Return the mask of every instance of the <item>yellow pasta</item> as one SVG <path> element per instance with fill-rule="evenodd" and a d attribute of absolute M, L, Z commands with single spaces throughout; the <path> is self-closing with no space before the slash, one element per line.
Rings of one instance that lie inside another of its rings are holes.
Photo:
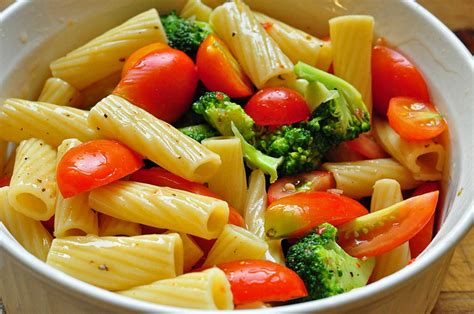
<path fill-rule="evenodd" d="M 125 61 L 133 52 L 142 47 L 155 42 L 167 42 L 166 36 L 157 11 L 153 8 L 130 19 L 124 23 L 112 29 L 92 40 L 86 44 L 69 53 L 64 57 L 58 59 L 52 62 L 50 66 L 53 76 L 60 78 L 67 82 L 76 88 L 81 90 L 103 79 L 112 74 L 121 70 Z"/>
<path fill-rule="evenodd" d="M 63 80 L 59 78 L 50 78 L 46 80 L 46 81 L 44 86 L 38 99 L 39 102 L 44 102 L 62 106 L 80 107 L 82 102 L 82 96 L 80 92 L 69 84 Z"/>
<path fill-rule="evenodd" d="M 0 188 L 0 220 L 20 244 L 29 252 L 41 260 L 45 262 L 52 241 L 52 237 L 42 224 L 42 223 L 26 216 L 12 208 L 8 201 L 8 193 L 9 187 Z"/>
<path fill-rule="evenodd" d="M 0 140 L 0 171 L 3 173 L 4 170 L 8 161 L 8 154 L 7 156 L 8 150 L 8 142 Z"/>
<path fill-rule="evenodd" d="M 83 108 L 89 108 L 95 105 L 101 100 L 111 94 L 120 81 L 121 77 L 121 72 L 117 72 L 112 74 L 105 78 L 93 84 L 81 91 L 81 93 L 83 96 Z"/>
<path fill-rule="evenodd" d="M 124 291 L 118 292 L 119 294 L 141 300 L 159 304 L 184 308 L 189 308 L 211 310 L 229 310 L 233 309 L 233 298 L 229 283 L 224 272 L 217 268 L 213 268 L 200 272 L 188 273 L 175 278 L 157 281 L 151 284 L 137 287 Z"/>
<path fill-rule="evenodd" d="M 56 161 L 56 150 L 52 147 L 41 140 L 35 139 L 29 139 L 21 142 L 17 149 L 15 163 L 8 196 L 9 202 L 14 209 L 23 214 L 36 220 L 49 220 L 54 214 L 56 198 L 56 175 L 55 171 Z"/>
<path fill-rule="evenodd" d="M 169 229 L 194 235 L 207 239 L 216 238 L 223 229 L 228 220 L 229 210 L 227 203 L 217 199 L 199 195 L 185 191 L 135 182 L 118 181 L 90 191 L 89 205 L 97 211 L 116 218 L 164 229 Z"/>
<path fill-rule="evenodd" d="M 441 179 L 446 153 L 444 147 L 433 140 L 409 141 L 403 139 L 392 129 L 387 121 L 375 117 L 373 120 L 373 133 L 377 141 L 393 158 L 397 160 L 410 171 L 415 179 L 420 180 L 436 181 Z"/>
<path fill-rule="evenodd" d="M 151 160 L 166 169 L 189 180 L 197 182 L 205 182 L 215 174 L 221 163 L 219 156 L 202 145 L 179 131 L 169 124 L 153 116 L 144 110 L 133 105 L 121 97 L 110 95 L 97 104 L 89 113 L 89 123 L 92 128 L 97 129 L 100 134 L 108 138 L 119 140 L 146 158 Z"/>
<path fill-rule="evenodd" d="M 7 155 L 4 166 L 1 173 L 1 177 L 3 177 L 7 176 L 11 177 L 13 173 L 14 163 L 15 165 L 16 152 L 17 144 L 15 143 L 11 143 L 12 147 Z"/>
<path fill-rule="evenodd" d="M 323 41 L 305 32 L 258 12 L 254 12 L 255 17 L 259 23 L 266 25 L 265 30 L 278 45 L 285 55 L 294 63 L 301 61 L 313 66 L 316 66 L 325 71 L 327 71 L 331 65 L 332 59 L 331 45 L 329 41 Z"/>
<path fill-rule="evenodd" d="M 371 58 L 374 23 L 374 17 L 365 15 L 347 15 L 334 18 L 329 21 L 330 34 L 332 49 L 334 74 L 339 77 L 345 80 L 355 87 L 361 94 L 364 102 L 370 113 L 372 109 L 371 72 Z"/>
<path fill-rule="evenodd" d="M 400 183 L 402 190 L 412 189 L 420 185 L 423 182 L 415 180 L 409 170 L 396 161 L 390 158 L 384 159 L 376 159 L 350 162 L 328 163 L 324 163 L 322 166 L 323 169 L 331 172 L 334 176 L 337 189 L 341 189 L 348 197 L 359 198 L 372 195 L 373 186 L 377 180 L 384 179 L 393 179 Z"/>
<path fill-rule="evenodd" d="M 263 239 L 259 238 L 252 233 L 245 229 L 234 225 L 227 224 L 208 254 L 208 255 L 203 265 L 204 267 L 218 265 L 227 262 L 249 259 L 264 259 L 266 251 L 268 250 L 268 245 Z"/>
<path fill-rule="evenodd" d="M 99 214 L 99 236 L 134 236 L 142 234 L 142 229 L 140 224 L 124 220 L 119 219 L 103 214 Z"/>
<path fill-rule="evenodd" d="M 180 13 L 180 17 L 188 19 L 189 18 L 193 18 L 198 21 L 208 22 L 209 21 L 209 17 L 212 11 L 212 9 L 208 6 L 204 4 L 201 0 L 188 0 L 183 8 Z"/>
<path fill-rule="evenodd" d="M 247 187 L 246 173 L 243 161 L 243 156 L 241 142 L 237 137 L 213 137 L 202 141 L 202 144 L 214 153 L 218 154 L 221 160 L 221 165 L 216 173 L 208 182 L 209 188 L 236 209 L 242 214 L 244 210 Z"/>
<path fill-rule="evenodd" d="M 236 2 L 228 2 L 216 8 L 212 13 L 209 21 L 214 30 L 218 35 L 227 45 L 253 83 L 260 89 L 264 87 L 266 83 L 272 79 L 283 75 L 292 74 L 293 70 L 293 65 L 289 58 L 285 55 L 275 42 L 265 31 L 263 27 L 257 20 L 248 6 L 241 1 Z"/>
<path fill-rule="evenodd" d="M 10 98 L 5 101 L 4 105 L 0 107 L 0 139 L 8 141 L 19 142 L 31 138 L 38 138 L 55 147 L 59 146 L 64 139 L 71 138 L 76 138 L 82 141 L 87 141 L 100 138 L 94 129 L 89 128 L 87 120 L 88 112 L 80 109 L 38 102 Z"/>
<path fill-rule="evenodd" d="M 219 6 L 227 1 L 228 0 L 203 0 L 203 3 L 208 6 L 212 8 L 213 9 L 217 7 L 218 6 Z"/>
<path fill-rule="evenodd" d="M 264 239 L 265 235 L 264 218 L 267 205 L 266 180 L 264 174 L 261 170 L 257 169 L 252 172 L 249 178 L 249 185 L 243 218 L 244 218 L 247 229 L 258 237 Z"/>
<path fill-rule="evenodd" d="M 204 252 L 202 250 L 190 236 L 182 232 L 177 234 L 179 234 L 181 238 L 183 243 L 184 259 L 183 266 L 184 272 L 189 272 L 196 263 L 204 256 Z M 167 231 L 166 234 L 170 233 L 174 233 L 176 231 Z"/>
<path fill-rule="evenodd" d="M 409 243 L 406 242 L 396 248 L 386 253 L 376 257 L 375 267 L 372 273 L 371 278 L 372 282 L 378 280 L 398 271 L 407 265 L 411 258 L 410 253 Z M 403 199 L 399 183 L 397 181 L 390 179 L 383 179 L 377 181 L 374 186 L 374 190 L 371 201 L 371 212 L 374 212 L 378 210 L 383 209 L 399 202 L 403 201 Z"/>
<path fill-rule="evenodd" d="M 183 252 L 182 241 L 178 234 L 171 234 L 167 235 L 146 235 L 131 237 L 107 237 L 87 236 L 69 237 L 61 239 L 54 239 L 47 258 L 48 264 L 78 279 L 102 288 L 114 291 L 128 289 L 136 286 L 150 283 L 158 280 L 176 277 L 183 273 Z"/>
<path fill-rule="evenodd" d="M 54 230 L 55 237 L 60 238 L 71 236 L 77 236 L 91 234 L 98 235 L 98 218 L 96 212 L 91 209 L 88 203 L 88 193 L 83 193 L 65 199 L 58 191 L 55 207 Z M 66 139 L 58 148 L 57 161 L 59 162 L 68 150 L 82 143 L 76 139 Z"/>

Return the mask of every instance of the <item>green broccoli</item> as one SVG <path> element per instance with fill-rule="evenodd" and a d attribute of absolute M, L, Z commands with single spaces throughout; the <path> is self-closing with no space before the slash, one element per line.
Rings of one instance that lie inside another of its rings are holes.
<path fill-rule="evenodd" d="M 200 142 L 205 139 L 208 138 L 219 135 L 219 133 L 213 128 L 207 124 L 199 124 L 197 125 L 193 125 L 184 127 L 177 129 L 180 131 L 184 134 L 190 137 L 199 142 Z"/>
<path fill-rule="evenodd" d="M 289 248 L 286 258 L 286 265 L 300 276 L 304 282 L 309 294 L 307 297 L 299 299 L 295 302 L 300 302 L 319 299 L 338 294 L 366 285 L 375 265 L 375 258 L 370 258 L 364 261 L 353 257 L 347 254 L 336 242 L 337 229 L 330 224 L 324 223 Z"/>
<path fill-rule="evenodd" d="M 184 19 L 178 16 L 174 10 L 169 14 L 160 18 L 168 39 L 168 45 L 173 48 L 180 50 L 191 56 L 195 55 L 200 45 L 209 34 L 212 33 L 212 29 L 208 23 L 188 19 Z"/>

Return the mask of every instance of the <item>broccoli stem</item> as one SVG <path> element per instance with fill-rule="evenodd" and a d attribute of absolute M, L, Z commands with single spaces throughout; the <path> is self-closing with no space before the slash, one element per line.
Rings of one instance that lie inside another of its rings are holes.
<path fill-rule="evenodd" d="M 246 141 L 233 122 L 231 122 L 231 129 L 234 135 L 235 136 L 240 139 L 242 147 L 244 157 L 249 164 L 254 167 L 261 169 L 266 174 L 270 175 L 270 183 L 275 182 L 278 178 L 277 169 L 283 161 L 283 157 L 277 158 L 272 157 L 264 154 Z"/>

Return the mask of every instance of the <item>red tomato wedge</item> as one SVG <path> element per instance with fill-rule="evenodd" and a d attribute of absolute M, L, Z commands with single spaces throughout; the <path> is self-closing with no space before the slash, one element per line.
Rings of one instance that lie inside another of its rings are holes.
<path fill-rule="evenodd" d="M 303 173 L 291 176 L 282 177 L 272 184 L 270 186 L 268 192 L 268 201 L 270 204 L 281 198 L 293 195 L 297 193 L 305 192 L 324 191 L 337 187 L 333 176 L 331 172 L 323 171 L 311 171 L 313 172 Z"/>
<path fill-rule="evenodd" d="M 275 126 L 286 125 L 306 120 L 310 117 L 310 110 L 304 98 L 294 90 L 284 87 L 272 87 L 263 89 L 258 92 L 249 100 L 244 109 L 247 114 L 252 117 L 257 125 L 268 126 Z"/>
<path fill-rule="evenodd" d="M 431 139 L 439 135 L 447 129 L 447 124 L 443 118 L 432 104 L 427 102 L 421 102 L 413 98 L 399 97 L 395 97 L 390 100 L 389 107 L 387 115 L 390 126 L 403 138 L 407 140 L 426 140 Z"/>
<path fill-rule="evenodd" d="M 428 223 L 436 208 L 439 192 L 433 192 L 410 198 L 386 208 L 355 219 L 338 227 L 338 242 L 345 251 L 352 256 L 360 258 L 366 256 L 366 257 L 377 256 L 388 252 L 409 240 L 421 230 Z"/>
<path fill-rule="evenodd" d="M 12 179 L 8 176 L 6 176 L 1 178 L 0 179 L 0 188 L 2 187 L 9 186 L 10 184 L 10 180 Z"/>
<path fill-rule="evenodd" d="M 178 50 L 169 48 L 165 48 L 148 54 L 134 64 L 127 72 L 113 92 L 113 94 L 123 97 L 135 105 L 149 112 L 158 118 L 170 123 L 178 119 L 182 114 L 188 110 L 191 105 L 197 85 L 198 80 L 196 68 L 192 60 L 184 53 Z"/>
<path fill-rule="evenodd" d="M 368 159 L 372 159 L 387 158 L 388 155 L 369 133 L 362 133 L 356 139 L 346 142 L 349 148 L 359 154 Z"/>
<path fill-rule="evenodd" d="M 224 272 L 231 286 L 234 304 L 241 304 L 259 301 L 264 302 L 281 302 L 307 296 L 308 294 L 303 281 L 295 272 L 288 268 L 278 264 L 269 261 L 257 260 L 243 260 L 216 265 Z"/>
<path fill-rule="evenodd" d="M 240 65 L 230 52 L 225 43 L 213 34 L 210 34 L 201 44 L 197 53 L 196 60 L 196 64 L 198 71 L 199 78 L 207 89 L 211 91 L 219 91 L 224 93 L 233 98 L 246 97 L 252 95 L 253 91 L 252 83 L 244 73 Z"/>
<path fill-rule="evenodd" d="M 433 237 L 433 233 L 435 217 L 434 212 L 428 223 L 424 226 L 422 230 L 417 233 L 414 237 L 409 240 L 409 245 L 412 258 L 416 258 L 430 243 Z M 431 192 L 435 191 L 439 191 L 439 184 L 436 182 L 426 182 L 420 186 L 414 191 L 412 196 L 416 196 L 425 194 Z"/>
<path fill-rule="evenodd" d="M 122 69 L 122 71 L 121 76 L 124 77 L 130 68 L 131 68 L 141 59 L 147 55 L 151 53 L 162 49 L 169 48 L 171 48 L 169 46 L 163 43 L 155 43 L 148 45 L 141 48 L 136 51 L 131 55 L 128 57 Z"/>
<path fill-rule="evenodd" d="M 372 82 L 373 104 L 375 111 L 384 116 L 387 112 L 390 99 L 394 97 L 403 96 L 415 98 L 425 102 L 430 100 L 427 86 L 422 76 L 415 66 L 410 61 L 397 51 L 382 45 L 376 45 L 372 51 Z"/>
<path fill-rule="evenodd" d="M 336 226 L 345 223 L 368 213 L 366 208 L 356 201 L 345 196 L 327 192 L 305 192 L 282 198 L 270 204 L 265 213 L 265 228 L 267 237 L 271 238 L 294 237 L 302 236 L 312 229 L 325 222 L 329 223 Z"/>
<path fill-rule="evenodd" d="M 193 193 L 220 199 L 220 197 L 205 186 L 201 184 L 189 181 L 170 172 L 162 168 L 156 167 L 148 169 L 142 169 L 134 173 L 130 176 L 130 180 L 160 186 L 164 186 L 187 191 Z M 233 208 L 229 205 L 229 223 L 237 226 L 244 227 L 244 221 L 241 215 Z"/>
<path fill-rule="evenodd" d="M 123 144 L 119 142 L 111 140 L 94 140 L 77 146 L 67 151 L 57 166 L 57 184 L 62 195 L 66 198 L 79 194 L 110 183 L 126 176 L 144 166 L 140 156 Z"/>

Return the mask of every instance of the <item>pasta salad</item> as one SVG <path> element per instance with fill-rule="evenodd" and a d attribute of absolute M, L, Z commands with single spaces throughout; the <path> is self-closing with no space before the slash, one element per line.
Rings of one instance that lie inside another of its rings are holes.
<path fill-rule="evenodd" d="M 432 102 L 423 76 L 409 59 L 374 34 L 374 17 L 365 15 L 348 15 L 329 19 L 329 35 L 321 39 L 259 12 L 253 11 L 242 1 L 189 0 L 181 11 L 160 15 L 155 8 L 143 12 L 50 63 L 51 72 L 37 100 L 7 99 L 0 109 L 0 221 L 28 252 L 56 269 L 85 282 L 124 296 L 163 305 L 201 309 L 235 309 L 262 308 L 322 299 L 368 285 L 409 265 L 428 245 L 433 237 L 436 210 L 447 148 L 440 141 L 448 126 Z"/>

